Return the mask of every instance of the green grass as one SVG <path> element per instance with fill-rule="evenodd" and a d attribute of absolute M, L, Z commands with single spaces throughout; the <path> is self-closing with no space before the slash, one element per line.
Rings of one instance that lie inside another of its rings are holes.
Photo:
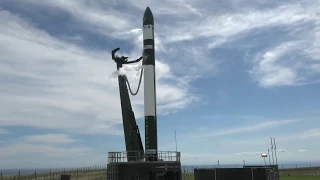
<path fill-rule="evenodd" d="M 280 180 L 320 180 L 320 176 L 283 176 L 285 177 L 280 177 Z"/>
<path fill-rule="evenodd" d="M 20 177 L 16 176 L 6 176 L 0 177 L 0 180 L 59 180 L 61 174 L 68 174 L 72 175 L 72 180 L 105 180 L 106 178 L 106 169 L 81 170 L 77 169 L 79 170 L 73 170 L 64 172 L 60 172 L 44 173 L 40 173 L 35 176 L 34 174 L 24 175 L 20 175 Z M 320 168 L 318 167 L 314 167 L 314 168 L 292 169 L 280 169 L 280 180 L 320 180 Z M 194 175 L 192 174 L 183 174 L 182 176 L 182 180 L 194 180 Z"/>
<path fill-rule="evenodd" d="M 282 176 L 281 175 L 280 180 L 320 180 L 320 175 L 318 176 Z M 192 174 L 183 174 L 182 179 L 183 180 L 194 180 L 194 175 Z"/>

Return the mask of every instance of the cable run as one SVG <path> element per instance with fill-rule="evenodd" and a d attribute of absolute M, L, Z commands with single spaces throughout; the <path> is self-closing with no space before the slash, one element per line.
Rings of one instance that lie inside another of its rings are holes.
<path fill-rule="evenodd" d="M 142 80 L 143 71 L 144 67 L 143 69 L 144 61 L 143 59 L 142 64 L 141 71 L 140 75 L 137 89 L 135 93 L 134 94 L 131 88 L 130 82 L 128 80 L 126 75 L 126 83 L 127 83 L 130 94 L 134 96 L 137 95 L 140 89 L 141 84 Z"/>
<path fill-rule="evenodd" d="M 136 92 L 134 94 L 131 88 L 130 82 L 128 80 L 126 75 L 126 83 L 127 83 L 130 94 L 134 96 L 138 94 L 141 84 L 142 80 L 143 71 L 143 67 L 142 65 L 141 72 L 138 85 Z"/>

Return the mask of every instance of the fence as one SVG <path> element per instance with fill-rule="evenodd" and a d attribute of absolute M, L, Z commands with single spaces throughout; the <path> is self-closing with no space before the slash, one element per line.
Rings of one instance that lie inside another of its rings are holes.
<path fill-rule="evenodd" d="M 32 170 L 28 169 L 16 170 L 6 170 L 0 171 L 0 180 L 59 180 L 61 174 L 70 174 L 73 180 L 105 180 L 107 175 L 106 170 L 106 165 L 97 165 L 88 167 L 80 168 L 76 168 L 54 169 L 42 169 Z M 279 165 L 280 171 L 280 176 L 320 176 L 320 165 L 314 165 L 310 164 L 306 165 L 287 165 Z M 243 165 L 204 165 L 202 166 L 182 166 L 183 180 L 188 180 L 193 179 L 194 168 L 242 168 Z"/>
<path fill-rule="evenodd" d="M 105 180 L 106 178 L 106 165 L 95 165 L 95 166 L 80 168 L 71 168 L 57 169 L 59 168 L 53 169 L 42 169 L 34 170 L 32 173 L 31 170 L 26 169 L 22 170 L 18 170 L 17 173 L 13 174 L 9 172 L 10 173 L 4 173 L 7 171 L 1 171 L 0 174 L 0 180 L 59 180 L 61 174 L 67 174 L 71 175 L 72 179 L 75 180 Z"/>

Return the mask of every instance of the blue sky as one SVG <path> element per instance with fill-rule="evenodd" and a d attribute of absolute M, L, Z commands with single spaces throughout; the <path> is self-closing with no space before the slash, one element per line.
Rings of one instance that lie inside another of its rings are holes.
<path fill-rule="evenodd" d="M 148 5 L 153 12 L 155 20 L 158 127 L 159 150 L 175 150 L 174 131 L 177 131 L 178 148 L 182 153 L 182 164 L 216 164 L 217 160 L 222 164 L 241 164 L 244 159 L 248 163 L 263 163 L 259 153 L 266 152 L 270 145 L 270 136 L 276 137 L 279 163 L 308 162 L 319 160 L 320 143 L 315 143 L 320 136 L 319 108 L 320 104 L 319 90 L 320 56 L 320 2 L 315 0 L 276 1 L 272 0 L 233 0 L 215 1 L 203 0 L 139 1 L 127 0 L 91 1 L 87 0 L 49 1 L 30 0 L 26 1 L 10 0 L 1 0 L 0 8 L 0 168 L 73 167 L 107 163 L 107 151 L 125 151 L 121 119 L 121 114 L 117 79 L 115 77 L 116 66 L 111 59 L 110 50 L 121 46 L 121 53 L 135 59 L 142 54 L 142 17 L 145 9 Z M 143 117 L 143 86 L 138 95 L 132 98 L 132 103 L 142 134 L 144 134 Z M 138 85 L 137 64 L 123 69 L 134 88 Z"/>

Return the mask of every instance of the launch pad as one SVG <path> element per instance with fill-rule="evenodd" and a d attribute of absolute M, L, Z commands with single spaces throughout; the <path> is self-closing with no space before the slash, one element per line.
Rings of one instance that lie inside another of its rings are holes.
<path fill-rule="evenodd" d="M 140 159 L 140 161 L 127 162 L 127 156 L 128 152 L 109 152 L 108 162 L 107 169 L 107 179 L 110 180 L 152 180 L 156 179 L 163 180 L 181 180 L 181 169 L 180 156 L 180 152 L 168 151 L 158 151 L 158 161 L 146 161 L 144 160 L 150 158 L 150 156 L 141 158 L 141 156 L 137 157 L 133 157 L 136 159 Z M 140 154 L 139 152 L 134 154 Z"/>
<path fill-rule="evenodd" d="M 194 180 L 231 180 L 235 179 L 244 180 L 279 180 L 278 166 L 276 165 L 273 165 L 269 166 L 245 166 L 242 168 L 208 168 L 194 169 Z"/>

